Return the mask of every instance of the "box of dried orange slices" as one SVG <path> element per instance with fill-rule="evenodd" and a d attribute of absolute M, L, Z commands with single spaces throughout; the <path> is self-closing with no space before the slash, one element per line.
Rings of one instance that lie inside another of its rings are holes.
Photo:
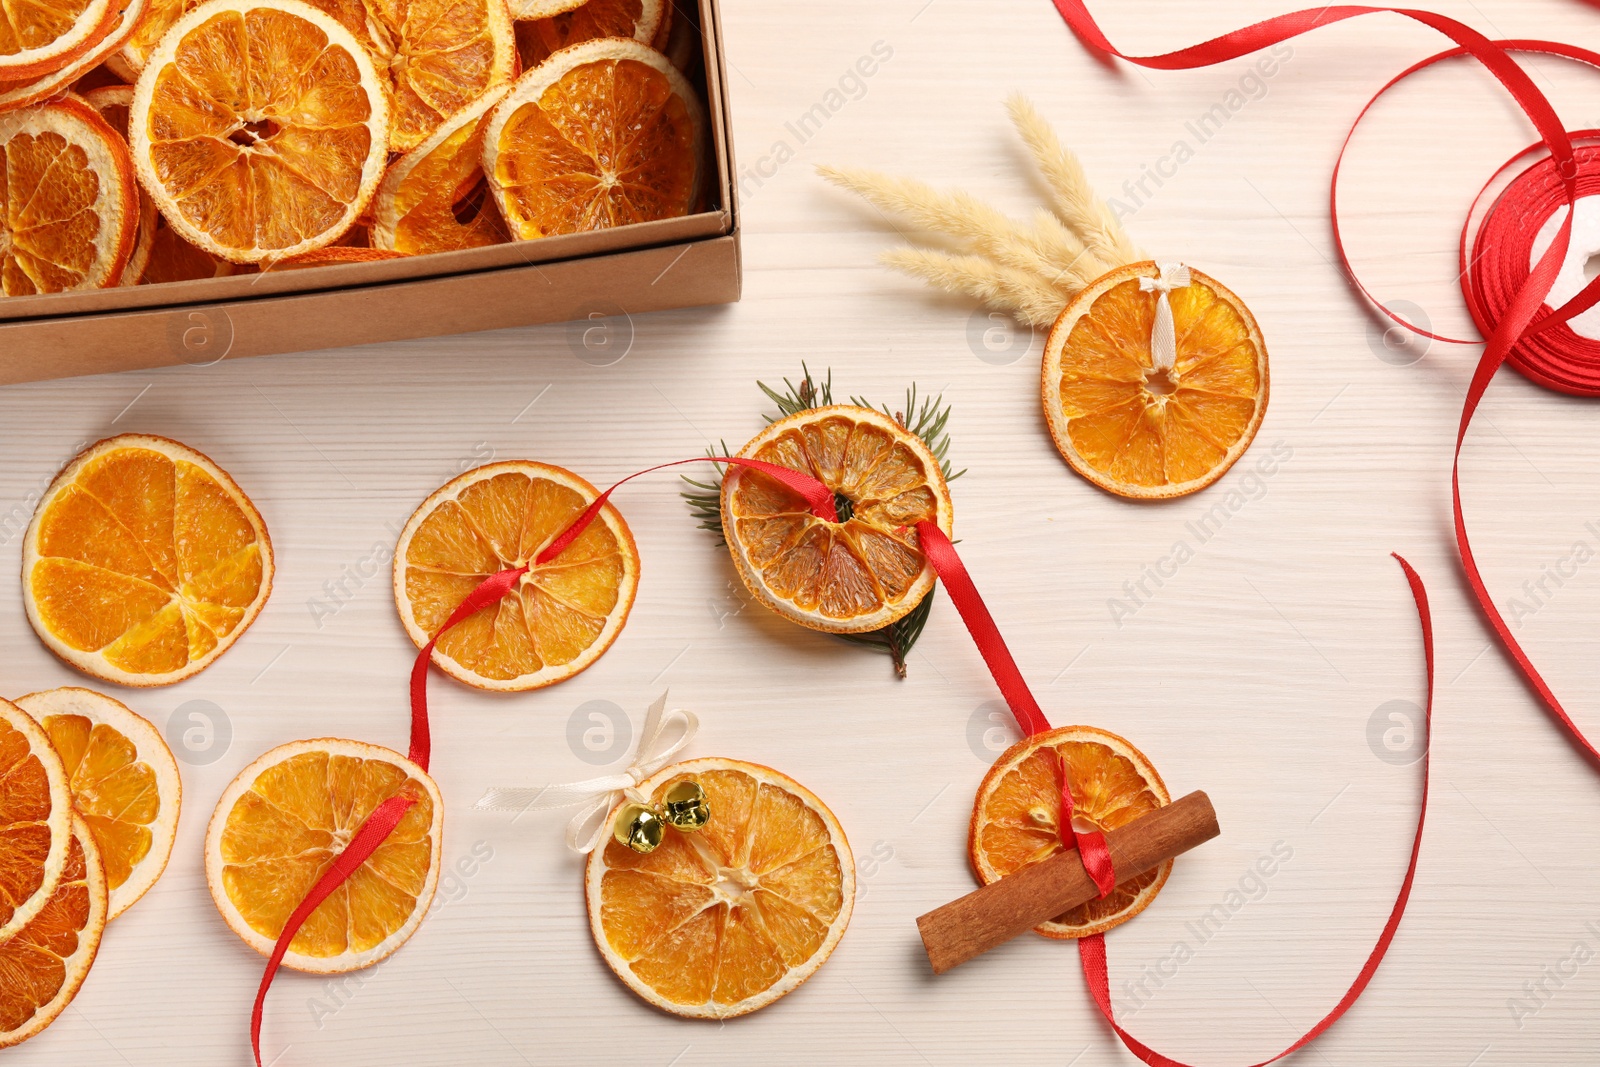
<path fill-rule="evenodd" d="M 616 315 L 738 300 L 740 286 L 738 223 L 717 0 L 41 0 L 17 8 L 0 48 L 0 382 L 13 382 Z"/>

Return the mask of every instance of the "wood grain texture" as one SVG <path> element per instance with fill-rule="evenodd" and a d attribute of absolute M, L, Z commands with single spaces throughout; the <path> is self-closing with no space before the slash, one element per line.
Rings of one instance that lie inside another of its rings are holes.
<path fill-rule="evenodd" d="M 953 400 L 955 530 L 964 557 L 1048 715 L 1119 732 L 1149 756 L 1174 794 L 1205 788 L 1228 832 L 1180 861 L 1157 902 L 1107 938 L 1113 989 L 1132 1032 L 1185 1063 L 1253 1064 L 1281 1050 L 1329 1010 L 1357 972 L 1393 903 L 1414 829 L 1420 768 L 1408 759 L 1407 714 L 1423 697 L 1422 648 L 1396 549 L 1420 570 L 1434 599 L 1439 659 L 1435 786 L 1412 908 L 1366 997 L 1299 1063 L 1490 1067 L 1589 1062 L 1600 1033 L 1600 963 L 1571 963 L 1579 942 L 1599 953 L 1600 781 L 1548 723 L 1490 640 L 1463 591 L 1449 531 L 1448 462 L 1474 349 L 1438 343 L 1402 366 L 1332 260 L 1326 184 L 1337 142 L 1369 93 L 1442 40 L 1380 15 L 1296 41 L 1273 77 L 1126 220 L 1134 241 L 1212 273 L 1250 303 L 1272 350 L 1272 400 L 1256 444 L 1229 478 L 1199 496 L 1153 507 L 1108 498 L 1071 473 L 1050 445 L 1038 399 L 1039 335 L 1010 348 L 1002 324 L 875 266 L 874 253 L 900 240 L 884 220 L 815 177 L 816 163 L 865 165 L 968 189 L 1019 215 L 1042 202 L 1004 117 L 1009 92 L 1029 93 L 1109 193 L 1161 163 L 1196 117 L 1243 84 L 1252 62 L 1171 75 L 1095 63 L 1072 41 L 1047 0 L 725 0 L 733 117 L 743 188 L 745 299 L 734 307 L 646 314 L 602 337 L 561 325 L 0 389 L 0 591 L 5 693 L 80 682 L 27 629 L 15 577 L 31 500 L 80 444 L 119 430 L 164 433 L 200 448 L 229 470 L 261 506 L 278 552 L 277 588 L 255 627 L 210 671 L 169 691 L 117 694 L 180 740 L 186 804 L 171 865 L 156 889 L 110 928 L 83 993 L 49 1033 L 7 1054 L 7 1066 L 243 1067 L 260 961 L 218 919 L 204 886 L 200 846 L 213 803 L 237 771 L 276 743 L 331 734 L 404 747 L 410 646 L 394 614 L 386 558 L 400 523 L 442 481 L 492 457 L 563 464 L 597 483 L 758 431 L 766 404 L 753 382 L 831 366 L 837 390 L 893 404 L 912 380 Z M 272 990 L 265 1030 L 266 1057 L 290 1065 L 758 1064 L 1129 1065 L 1085 994 L 1073 946 L 1025 936 L 934 981 L 911 919 L 973 886 L 964 851 L 972 796 L 990 762 L 1014 737 L 969 637 L 942 596 L 902 683 L 877 655 L 792 626 L 747 603 L 728 558 L 693 524 L 666 473 L 618 493 L 643 555 L 640 595 L 626 632 L 590 671 L 554 689 L 502 699 L 433 679 L 435 768 L 446 802 L 444 901 L 410 944 L 376 971 L 338 984 L 289 974 Z M 649 1011 L 610 975 L 591 946 L 577 859 L 563 852 L 561 812 L 510 817 L 471 810 L 485 786 L 568 781 L 605 772 L 607 701 L 634 719 L 665 689 L 704 722 L 690 753 L 770 763 L 814 790 L 838 815 L 858 856 L 860 893 L 852 926 L 829 963 L 783 1003 L 725 1026 L 688 1024 Z M 1572 562 L 1574 544 L 1600 547 L 1599 408 L 1500 374 L 1465 447 L 1462 491 L 1486 579 L 1503 606 L 1542 578 L 1549 593 L 1516 630 L 1578 719 L 1600 730 L 1600 561 Z M 1351 247 L 1382 299 L 1416 304 L 1441 332 L 1468 331 L 1454 286 L 1454 230 L 1479 183 L 1532 136 L 1483 72 L 1462 65 L 1427 73 L 1378 108 L 1354 147 L 1347 187 Z M 1133 51 L 1167 50 L 1285 10 L 1285 0 L 1095 0 L 1107 34 Z M 1434 0 L 1430 5 L 1495 36 L 1596 40 L 1600 11 L 1576 0 Z M 1572 126 L 1600 126 L 1594 73 L 1542 58 L 1531 65 Z M 1122 616 L 1110 607 L 1182 541 L 1191 557 Z M 881 40 L 893 52 L 859 92 L 843 76 Z M 789 128 L 833 90 L 846 101 L 801 140 Z M 1549 994 L 1520 1016 L 1510 1006 L 1539 980 Z"/>

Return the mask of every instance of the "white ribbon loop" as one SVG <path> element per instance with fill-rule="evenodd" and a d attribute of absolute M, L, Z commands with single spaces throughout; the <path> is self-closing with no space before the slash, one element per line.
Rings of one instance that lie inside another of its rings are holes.
<path fill-rule="evenodd" d="M 643 804 L 648 800 L 637 790 L 640 783 L 668 764 L 689 742 L 698 731 L 698 717 L 686 709 L 665 710 L 666 692 L 647 710 L 634 758 L 623 772 L 568 783 L 537 787 L 489 788 L 474 806 L 476 810 L 531 811 L 584 805 L 568 824 L 567 845 L 577 852 L 588 853 L 598 846 L 607 831 L 606 819 L 612 809 L 627 798 Z M 665 741 L 672 726 L 680 727 L 675 740 Z"/>
<path fill-rule="evenodd" d="M 1191 284 L 1190 269 L 1181 263 L 1158 263 L 1159 278 L 1140 277 L 1140 291 L 1158 293 L 1157 304 L 1150 345 L 1155 371 L 1168 372 L 1173 368 L 1176 358 L 1176 335 L 1169 295 L 1173 290 L 1186 287 Z"/>

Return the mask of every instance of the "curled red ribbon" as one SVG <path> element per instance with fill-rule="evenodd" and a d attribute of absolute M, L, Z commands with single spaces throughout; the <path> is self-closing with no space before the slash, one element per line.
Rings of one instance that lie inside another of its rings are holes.
<path fill-rule="evenodd" d="M 1512 51 L 1549 54 L 1600 67 L 1600 53 L 1557 42 L 1533 40 L 1493 41 L 1464 24 L 1435 13 L 1411 9 L 1341 5 L 1283 15 L 1165 55 L 1141 57 L 1121 53 L 1105 38 L 1081 0 L 1051 0 L 1071 29 L 1091 48 L 1145 67 L 1174 70 L 1212 65 L 1265 48 L 1325 25 L 1366 14 L 1396 13 L 1438 30 L 1460 46 L 1412 65 L 1385 85 L 1358 115 L 1340 151 L 1329 192 L 1337 253 L 1353 285 L 1371 300 L 1347 256 L 1338 222 L 1337 183 L 1341 164 L 1355 129 L 1380 97 L 1416 72 L 1453 57 L 1471 55 L 1501 82 L 1540 134 L 1541 144 L 1502 167 L 1502 175 L 1535 152 L 1546 154 L 1488 203 L 1492 179 L 1467 219 L 1461 241 L 1461 280 L 1464 302 L 1486 340 L 1463 403 L 1452 462 L 1452 509 L 1456 542 L 1469 588 L 1504 650 L 1572 743 L 1599 769 L 1600 752 L 1573 720 L 1513 635 L 1486 587 L 1471 547 L 1460 494 L 1460 453 L 1471 421 L 1494 374 L 1506 362 L 1538 384 L 1576 396 L 1600 396 L 1600 344 L 1578 336 L 1566 323 L 1600 302 L 1600 278 L 1594 279 L 1562 307 L 1547 312 L 1545 302 L 1569 250 L 1577 198 L 1600 187 L 1600 151 L 1577 147 L 1550 102 L 1511 56 Z M 1534 234 L 1562 207 L 1567 209 L 1549 247 L 1533 262 Z M 1440 340 L 1455 340 L 1419 329 L 1373 301 L 1377 310 L 1416 333 Z M 1482 220 L 1475 234 L 1472 226 L 1481 206 Z"/>
<path fill-rule="evenodd" d="M 1600 279 L 1595 279 L 1557 310 L 1545 311 L 1545 303 L 1568 252 L 1578 196 L 1600 190 L 1600 152 L 1590 146 L 1577 148 L 1551 105 L 1509 53 L 1515 51 L 1551 54 L 1600 67 L 1600 53 L 1554 42 L 1522 40 L 1493 41 L 1465 25 L 1432 12 L 1383 7 L 1333 6 L 1280 16 L 1167 55 L 1134 58 L 1115 49 L 1096 26 L 1081 0 L 1052 0 L 1074 33 L 1092 48 L 1153 69 L 1186 69 L 1224 62 L 1331 23 L 1366 14 L 1395 13 L 1429 25 L 1461 46 L 1413 65 L 1385 85 L 1357 117 L 1340 150 L 1329 193 L 1337 252 L 1352 283 L 1370 300 L 1346 253 L 1338 223 L 1337 190 L 1338 171 L 1355 130 L 1379 97 L 1416 72 L 1450 58 L 1469 54 L 1485 66 L 1504 86 L 1540 133 L 1542 144 L 1514 159 L 1487 185 L 1468 216 L 1461 240 L 1461 282 L 1466 306 L 1486 340 L 1462 408 L 1452 462 L 1453 523 L 1458 550 L 1472 594 L 1506 652 L 1576 747 L 1599 766 L 1600 753 L 1573 721 L 1512 634 L 1488 592 L 1472 552 L 1460 496 L 1460 453 L 1468 428 L 1493 375 L 1505 362 L 1545 387 L 1578 396 L 1600 396 L 1600 345 L 1577 335 L 1566 323 L 1600 302 Z M 1182 1067 L 1142 1045 L 1114 1023 L 1109 1000 L 1103 946 L 1084 945 L 1083 965 L 1098 1004 L 1126 1046 L 1148 1064 Z M 1414 845 L 1411 866 L 1382 939 L 1356 982 L 1334 1011 L 1287 1051 L 1297 1050 L 1324 1030 L 1359 996 L 1393 934 L 1409 892 L 1418 850 Z M 1432 689 L 1432 645 L 1426 597 L 1413 571 L 1401 561 L 1416 594 L 1428 652 L 1430 705 Z M 1534 261 L 1534 237 L 1562 207 L 1567 209 L 1549 247 Z M 1491 200 L 1488 195 L 1498 179 L 1541 150 L 1543 154 Z M 1372 300 L 1381 312 L 1419 334 L 1450 342 L 1402 320 Z M 1426 763 L 1422 808 L 1426 803 Z"/>
<path fill-rule="evenodd" d="M 1050 729 L 967 570 L 947 537 L 933 523 L 921 522 L 916 527 L 925 556 L 938 573 L 1020 726 L 1028 736 Z M 1365 989 L 1388 950 L 1406 908 L 1419 859 L 1428 793 L 1428 753 L 1430 744 L 1433 683 L 1433 649 L 1431 615 L 1424 586 L 1417 574 L 1404 559 L 1396 555 L 1413 593 L 1422 627 L 1428 684 L 1427 720 L 1429 741 L 1424 743 L 1422 792 L 1411 855 L 1397 899 L 1375 945 L 1353 983 L 1331 1011 L 1288 1049 L 1254 1067 L 1263 1067 L 1311 1043 L 1349 1009 Z M 1091 995 L 1104 1016 L 1128 1049 L 1152 1067 L 1187 1067 L 1143 1045 L 1116 1022 L 1110 996 L 1107 957 L 1103 933 L 1079 938 L 1080 959 Z M 1085 867 L 1104 898 L 1117 883 L 1103 834 L 1078 831 L 1071 823 L 1073 803 L 1063 762 L 1060 834 L 1064 844 L 1078 848 Z"/>
<path fill-rule="evenodd" d="M 1418 614 L 1423 638 L 1427 678 L 1427 698 L 1425 708 L 1426 738 L 1422 758 L 1422 781 L 1416 828 L 1409 860 L 1396 900 L 1377 940 L 1351 985 L 1331 1010 L 1287 1049 L 1252 1067 L 1265 1067 L 1305 1047 L 1316 1039 L 1352 1007 L 1366 989 L 1393 941 L 1408 903 L 1420 856 L 1428 796 L 1434 680 L 1434 653 L 1431 614 L 1424 584 L 1406 560 L 1395 554 L 1410 586 Z M 1122 1042 L 1136 1057 L 1153 1067 L 1188 1067 L 1184 1064 L 1146 1046 L 1117 1023 L 1110 996 L 1108 967 L 1103 934 L 1079 939 L 1080 960 L 1089 990 L 1102 1014 Z"/>

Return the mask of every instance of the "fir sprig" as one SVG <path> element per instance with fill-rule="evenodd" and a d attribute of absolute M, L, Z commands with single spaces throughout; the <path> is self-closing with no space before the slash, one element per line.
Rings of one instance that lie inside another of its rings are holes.
<path fill-rule="evenodd" d="M 807 365 L 803 361 L 802 366 L 803 373 L 798 386 L 784 378 L 785 392 L 780 393 L 763 382 L 757 381 L 758 387 L 777 405 L 779 413 L 775 415 L 763 415 L 768 423 L 808 410 L 833 404 L 832 393 L 831 368 L 826 379 L 819 385 L 813 382 Z"/>
<path fill-rule="evenodd" d="M 891 411 L 887 405 L 882 405 L 881 410 L 921 439 L 940 465 L 941 472 L 947 482 L 961 476 L 967 471 L 952 472 L 952 466 L 947 457 L 951 441 L 946 426 L 952 410 L 949 404 L 943 404 L 942 394 L 923 399 L 919 409 L 917 385 L 913 383 L 907 390 L 904 409 L 900 411 Z M 874 407 L 861 397 L 851 396 L 851 402 L 862 407 Z"/>
<path fill-rule="evenodd" d="M 714 482 L 704 482 L 688 476 L 681 476 L 683 481 L 691 488 L 680 494 L 686 501 L 693 515 L 699 520 L 698 528 L 714 533 L 720 546 L 726 543 L 722 524 L 720 503 L 721 493 L 721 478 Z M 731 456 L 725 441 L 719 442 L 722 456 Z M 714 448 L 707 448 L 707 458 L 715 458 L 719 455 Z M 720 471 L 720 467 L 713 469 Z"/>
<path fill-rule="evenodd" d="M 878 409 L 919 437 L 935 458 L 947 482 L 961 476 L 966 470 L 954 471 L 948 457 L 951 440 L 946 426 L 952 410 L 940 395 L 920 398 L 915 383 L 906 392 L 904 408 L 895 412 L 885 405 Z M 933 589 L 904 617 L 884 628 L 861 634 L 834 635 L 848 641 L 868 647 L 890 656 L 899 678 L 907 675 L 906 657 L 925 627 L 934 597 Z M 833 404 L 831 370 L 822 382 L 815 381 L 805 363 L 798 384 L 785 377 L 782 391 L 758 381 L 757 385 L 774 404 L 778 414 L 763 414 L 768 424 L 796 413 Z M 712 482 L 682 477 L 689 489 L 681 493 L 701 528 L 716 534 L 719 544 L 727 543 L 721 515 L 721 476 Z M 863 399 L 852 395 L 851 402 L 862 407 L 875 407 Z M 719 442 L 722 457 L 732 455 L 725 442 Z M 718 457 L 717 449 L 707 449 L 708 458 Z"/>

